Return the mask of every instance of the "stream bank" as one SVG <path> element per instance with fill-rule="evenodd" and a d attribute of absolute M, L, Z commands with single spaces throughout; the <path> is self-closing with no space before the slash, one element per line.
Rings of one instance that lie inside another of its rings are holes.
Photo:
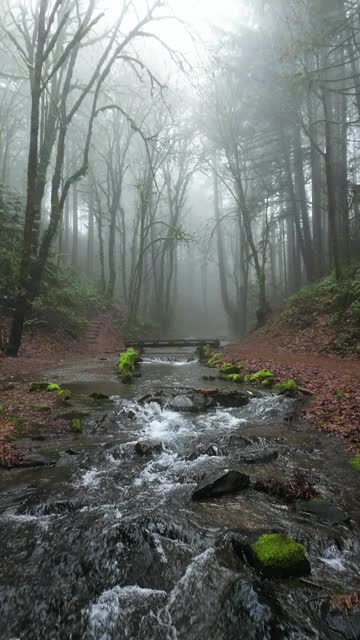
<path fill-rule="evenodd" d="M 113 396 L 111 401 L 96 402 L 82 420 L 82 433 L 69 435 L 69 440 L 56 442 L 57 463 L 49 467 L 7 470 L 0 472 L 0 525 L 1 533 L 0 638 L 103 640 L 122 638 L 146 640 L 231 640 L 240 637 L 251 640 L 263 639 L 352 638 L 360 632 L 359 609 L 345 610 L 333 595 L 360 591 L 360 565 L 358 531 L 360 520 L 359 478 L 336 440 L 293 418 L 294 400 L 265 393 L 249 397 L 246 387 L 238 390 L 248 400 L 239 406 L 212 406 L 198 411 L 153 399 L 169 395 L 189 399 L 189 389 L 201 389 L 209 372 L 198 363 L 191 352 L 144 354 L 140 378 L 131 386 L 121 385 L 109 369 L 112 361 L 89 360 L 85 366 L 76 363 L 46 372 L 45 378 L 63 384 L 85 403 L 94 390 Z M 240 539 L 263 531 L 287 533 L 303 544 L 312 570 L 309 578 L 266 579 L 236 553 Z M 232 469 L 249 477 L 249 487 L 217 498 L 196 501 L 192 498 L 201 479 L 212 473 L 223 474 Z M 315 489 L 318 500 L 309 511 L 298 495 L 281 494 L 275 487 L 299 488 L 305 483 Z M 146 451 L 138 446 L 143 442 L 157 444 Z M 270 493 L 258 489 L 272 481 Z M 227 384 L 217 381 L 215 385 L 225 392 Z"/>

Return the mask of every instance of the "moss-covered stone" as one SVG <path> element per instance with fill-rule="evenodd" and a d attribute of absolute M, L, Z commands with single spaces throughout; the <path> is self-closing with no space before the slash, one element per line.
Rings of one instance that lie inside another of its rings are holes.
<path fill-rule="evenodd" d="M 48 382 L 32 382 L 31 384 L 30 382 L 28 389 L 29 393 L 35 392 L 38 391 L 45 391 L 43 390 L 50 392 L 59 391 L 61 390 L 61 386 L 56 383 Z"/>
<path fill-rule="evenodd" d="M 240 374 L 241 369 L 241 365 L 236 365 L 230 362 L 225 362 L 221 364 L 220 369 L 220 373 L 224 375 Z"/>
<path fill-rule="evenodd" d="M 47 391 L 50 392 L 59 392 L 61 391 L 61 387 L 59 384 L 55 383 L 49 383 L 47 387 Z"/>
<path fill-rule="evenodd" d="M 243 377 L 238 373 L 231 373 L 233 374 L 229 374 L 222 376 L 224 379 L 228 380 L 237 384 L 241 384 L 243 381 Z"/>
<path fill-rule="evenodd" d="M 360 453 L 357 453 L 350 459 L 350 463 L 353 468 L 357 471 L 360 472 Z"/>
<path fill-rule="evenodd" d="M 210 345 L 206 344 L 207 345 L 203 345 L 198 348 L 197 352 L 199 356 L 200 361 L 207 361 L 211 356 L 211 349 Z"/>
<path fill-rule="evenodd" d="M 135 370 L 136 365 L 140 355 L 138 351 L 132 347 L 130 347 L 125 351 L 121 352 L 118 365 L 119 374 L 120 372 L 122 382 L 127 383 L 132 382 L 134 376 Z"/>
<path fill-rule="evenodd" d="M 284 393 L 286 392 L 291 394 L 296 393 L 299 387 L 295 380 L 291 379 L 290 379 L 280 382 L 275 385 L 275 388 L 278 393 Z"/>
<path fill-rule="evenodd" d="M 267 387 L 269 388 L 273 386 L 274 384 L 274 382 L 272 378 L 267 378 L 263 380 L 262 380 L 261 384 L 263 387 Z"/>
<path fill-rule="evenodd" d="M 48 386 L 51 383 L 47 382 L 33 382 L 29 384 L 28 391 L 30 393 L 38 391 L 42 391 L 47 390 Z"/>
<path fill-rule="evenodd" d="M 73 395 L 71 391 L 66 389 L 60 389 L 57 394 L 58 398 L 65 404 L 68 404 Z"/>
<path fill-rule="evenodd" d="M 207 364 L 207 366 L 211 368 L 216 368 L 219 363 L 220 358 L 221 360 L 221 354 L 219 353 L 215 353 L 208 359 Z"/>
<path fill-rule="evenodd" d="M 262 572 L 269 577 L 285 577 L 305 575 L 310 572 L 310 566 L 305 554 L 305 547 L 286 534 L 273 533 L 261 535 L 255 543 L 251 545 L 251 551 L 254 563 Z"/>
<path fill-rule="evenodd" d="M 74 418 L 71 422 L 71 431 L 73 431 L 75 433 L 81 433 L 82 431 L 81 420 L 78 418 Z"/>
<path fill-rule="evenodd" d="M 266 369 L 263 369 L 253 374 L 245 376 L 245 382 L 252 384 L 261 383 L 263 383 L 263 381 L 273 379 L 273 374 L 270 370 Z"/>

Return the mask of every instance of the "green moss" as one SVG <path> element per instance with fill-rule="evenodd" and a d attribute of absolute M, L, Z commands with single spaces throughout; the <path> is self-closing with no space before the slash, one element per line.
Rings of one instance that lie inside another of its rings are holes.
<path fill-rule="evenodd" d="M 253 374 L 245 376 L 245 382 L 253 384 L 256 383 L 262 383 L 264 380 L 268 380 L 273 378 L 273 374 L 270 370 L 266 369 L 263 369 Z"/>
<path fill-rule="evenodd" d="M 51 392 L 55 391 L 59 391 L 61 390 L 61 386 L 56 383 L 46 382 L 32 382 L 31 384 L 30 382 L 28 389 L 29 393 L 35 392 L 38 391 L 43 391 L 45 390 Z"/>
<path fill-rule="evenodd" d="M 215 353 L 208 359 L 207 364 L 207 366 L 211 368 L 215 368 L 218 364 L 221 357 L 221 354 L 219 353 Z"/>
<path fill-rule="evenodd" d="M 59 392 L 61 391 L 61 386 L 56 383 L 49 383 L 47 387 L 47 391 L 50 392 L 56 391 Z"/>
<path fill-rule="evenodd" d="M 298 385 L 295 380 L 291 379 L 289 379 L 284 381 L 280 382 L 275 385 L 275 389 L 280 393 L 282 393 L 286 391 L 293 392 L 297 391 L 298 389 Z"/>
<path fill-rule="evenodd" d="M 64 389 L 60 389 L 57 394 L 57 395 L 61 401 L 65 404 L 67 404 L 72 397 L 73 393 L 69 390 Z"/>
<path fill-rule="evenodd" d="M 360 472 L 360 453 L 356 453 L 349 461 L 351 465 L 356 471 Z"/>
<path fill-rule="evenodd" d="M 198 354 L 201 361 L 203 361 L 208 360 L 211 356 L 211 349 L 210 345 L 206 344 L 207 345 L 202 345 L 198 350 Z"/>
<path fill-rule="evenodd" d="M 239 384 L 243 382 L 243 378 L 241 375 L 237 373 L 232 373 L 234 374 L 228 374 L 222 377 L 226 378 L 225 379 L 235 383 Z"/>
<path fill-rule="evenodd" d="M 265 387 L 272 387 L 274 383 L 272 378 L 267 378 L 263 380 L 262 379 L 261 385 Z"/>
<path fill-rule="evenodd" d="M 75 433 L 81 433 L 82 431 L 81 420 L 78 418 L 74 418 L 71 422 L 71 431 L 73 431 Z"/>
<path fill-rule="evenodd" d="M 34 392 L 39 391 L 47 390 L 49 383 L 50 382 L 33 382 L 29 384 L 28 391 L 30 393 Z"/>
<path fill-rule="evenodd" d="M 239 374 L 241 370 L 241 365 L 236 365 L 230 362 L 226 362 L 221 364 L 220 369 L 220 373 L 225 374 L 223 375 Z"/>
<path fill-rule="evenodd" d="M 132 382 L 135 371 L 136 364 L 139 357 L 139 351 L 131 347 L 125 351 L 121 352 L 119 358 L 118 369 L 121 376 L 122 382 L 129 383 L 127 382 Z"/>
<path fill-rule="evenodd" d="M 275 566 L 285 568 L 291 565 L 305 560 L 305 549 L 303 545 L 295 541 L 289 536 L 282 534 L 263 534 L 251 548 L 256 560 L 261 566 L 265 567 Z"/>

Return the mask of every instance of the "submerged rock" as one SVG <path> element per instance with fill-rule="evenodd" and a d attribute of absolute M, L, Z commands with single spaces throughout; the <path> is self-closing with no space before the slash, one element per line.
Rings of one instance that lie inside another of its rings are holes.
<path fill-rule="evenodd" d="M 155 439 L 149 439 L 147 440 L 138 441 L 135 446 L 135 452 L 140 455 L 144 456 L 153 454 L 155 452 L 157 453 L 163 451 L 163 444 L 161 440 Z"/>
<path fill-rule="evenodd" d="M 278 451 L 274 450 L 274 451 L 254 453 L 254 454 L 241 460 L 245 464 L 251 465 L 262 464 L 269 464 L 277 459 L 279 455 Z"/>
<path fill-rule="evenodd" d="M 21 459 L 15 466 L 20 467 L 38 467 L 51 466 L 57 464 L 57 459 L 55 458 L 39 454 L 28 454 Z"/>
<path fill-rule="evenodd" d="M 168 404 L 171 409 L 177 411 L 194 411 L 194 404 L 193 400 L 189 397 L 185 395 L 178 395 L 168 400 Z"/>
<path fill-rule="evenodd" d="M 308 501 L 300 500 L 295 503 L 295 507 L 296 511 L 307 513 L 317 516 L 321 519 L 330 522 L 331 524 L 346 523 L 350 520 L 349 516 L 334 505 L 321 499 L 314 499 Z"/>
<path fill-rule="evenodd" d="M 230 470 L 210 474 L 205 476 L 205 477 L 199 484 L 192 495 L 192 499 L 197 501 L 200 500 L 213 497 L 218 497 L 228 494 L 237 493 L 249 487 L 250 483 L 250 477 L 238 471 Z"/>
<path fill-rule="evenodd" d="M 211 445 L 208 447 L 203 446 L 205 445 L 199 445 L 187 458 L 187 460 L 192 461 L 202 456 L 216 457 L 218 456 L 220 457 L 224 455 L 217 445 Z"/>

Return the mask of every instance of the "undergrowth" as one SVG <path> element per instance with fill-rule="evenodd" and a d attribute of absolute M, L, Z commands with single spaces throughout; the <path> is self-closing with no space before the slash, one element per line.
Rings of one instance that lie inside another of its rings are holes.
<path fill-rule="evenodd" d="M 356 265 L 346 269 L 341 280 L 337 282 L 333 274 L 313 284 L 306 286 L 289 299 L 286 310 L 282 314 L 279 320 L 280 324 L 286 324 L 296 329 L 303 330 L 314 325 L 320 316 L 324 317 L 332 331 L 332 337 L 324 346 L 324 350 L 333 352 L 339 355 L 345 356 L 354 353 L 360 353 L 360 267 Z"/>

